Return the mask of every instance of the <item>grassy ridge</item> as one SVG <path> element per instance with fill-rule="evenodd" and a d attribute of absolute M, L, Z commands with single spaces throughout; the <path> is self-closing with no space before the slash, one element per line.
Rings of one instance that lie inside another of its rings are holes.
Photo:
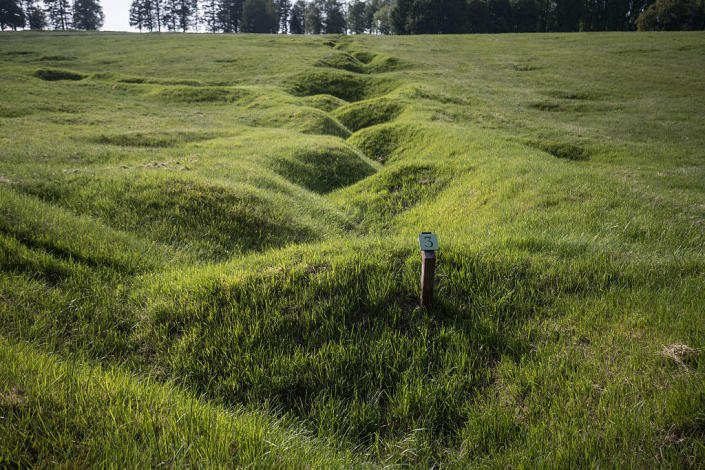
<path fill-rule="evenodd" d="M 300 466 L 529 467 L 698 467 L 705 463 L 705 328 L 701 319 L 705 294 L 704 118 L 698 111 L 705 103 L 702 33 L 290 38 L 284 37 L 25 33 L 0 36 L 0 80 L 7 96 L 0 109 L 3 151 L 0 160 L 0 292 L 1 376 L 2 436 L 10 436 L 0 458 L 23 466 L 78 461 L 88 466 L 123 461 L 128 464 Z M 414 237 L 422 230 L 434 230 L 441 240 L 436 305 L 427 311 L 416 307 L 420 261 Z M 103 396 L 100 384 L 107 381 L 120 399 Z M 50 383 L 65 383 L 67 395 L 56 396 Z M 130 430 L 106 418 L 118 414 L 118 422 L 138 422 Z M 162 419 L 158 433 L 147 415 Z M 119 442 L 147 442 L 143 450 Z M 211 414 L 219 425 L 208 432 Z"/>
<path fill-rule="evenodd" d="M 355 461 L 348 455 L 338 452 L 301 431 L 296 432 L 281 422 L 265 414 L 227 410 L 207 404 L 178 390 L 157 384 L 148 378 L 141 380 L 124 371 L 113 369 L 92 368 L 80 363 L 62 361 L 52 356 L 39 353 L 24 345 L 11 344 L 4 341 L 0 345 L 0 357 L 6 366 L 1 372 L 0 405 L 4 419 L 0 426 L 4 437 L 0 449 L 0 463 L 7 467 L 54 466 L 58 455 L 73 467 L 212 466 L 216 463 L 233 467 L 255 466 L 265 468 L 327 468 L 354 465 Z"/>

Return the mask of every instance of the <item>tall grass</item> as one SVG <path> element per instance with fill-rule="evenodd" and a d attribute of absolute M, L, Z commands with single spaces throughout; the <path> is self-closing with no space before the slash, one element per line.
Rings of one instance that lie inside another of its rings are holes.
<path fill-rule="evenodd" d="M 697 468 L 705 465 L 705 324 L 702 320 L 705 292 L 704 138 L 703 33 L 579 34 L 325 38 L 233 35 L 146 35 L 51 32 L 0 35 L 0 125 L 0 460 L 3 466 L 184 466 L 305 468 L 410 466 L 417 468 L 544 467 Z M 436 299 L 431 309 L 418 307 L 418 232 L 431 230 L 439 235 Z"/>

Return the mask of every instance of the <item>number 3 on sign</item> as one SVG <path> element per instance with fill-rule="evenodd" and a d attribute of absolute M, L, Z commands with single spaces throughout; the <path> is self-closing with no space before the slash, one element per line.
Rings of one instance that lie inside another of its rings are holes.
<path fill-rule="evenodd" d="M 439 249 L 438 239 L 436 234 L 430 233 L 423 233 L 419 235 L 419 243 L 421 251 L 435 251 Z"/>

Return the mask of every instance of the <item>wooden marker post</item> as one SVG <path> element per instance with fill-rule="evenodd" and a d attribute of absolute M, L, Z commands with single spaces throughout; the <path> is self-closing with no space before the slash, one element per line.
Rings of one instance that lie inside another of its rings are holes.
<path fill-rule="evenodd" d="M 424 232 L 419 235 L 419 244 L 422 251 L 422 263 L 420 287 L 420 304 L 424 307 L 430 307 L 433 299 L 433 295 L 436 257 L 435 252 L 439 248 L 437 235 L 430 232 Z"/>

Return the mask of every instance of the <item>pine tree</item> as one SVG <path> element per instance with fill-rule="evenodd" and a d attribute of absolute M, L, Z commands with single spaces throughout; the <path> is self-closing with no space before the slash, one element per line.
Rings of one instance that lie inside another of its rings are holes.
<path fill-rule="evenodd" d="M 276 0 L 275 3 L 276 11 L 278 12 L 279 22 L 279 31 L 283 34 L 287 34 L 288 30 L 288 19 L 291 8 L 291 4 L 290 0 Z"/>
<path fill-rule="evenodd" d="M 222 31 L 227 32 L 237 32 L 241 30 L 242 15 L 243 7 L 243 0 L 219 0 L 218 22 Z"/>
<path fill-rule="evenodd" d="M 354 0 L 352 4 L 349 6 L 348 13 L 348 26 L 351 32 L 357 34 L 363 34 L 367 29 L 366 4 L 361 0 Z"/>
<path fill-rule="evenodd" d="M 245 0 L 243 4 L 242 19 L 242 31 L 256 33 L 276 33 L 279 25 L 279 17 L 275 9 L 275 6 L 272 0 Z"/>
<path fill-rule="evenodd" d="M 177 31 L 178 13 L 178 0 L 164 0 L 163 9 L 163 13 L 162 18 L 165 26 L 167 30 L 172 31 Z"/>
<path fill-rule="evenodd" d="M 391 7 L 390 14 L 391 29 L 394 34 L 410 34 L 410 31 L 408 21 L 411 11 L 413 0 L 395 0 Z"/>
<path fill-rule="evenodd" d="M 163 19 L 164 13 L 162 4 L 164 0 L 144 0 L 149 5 L 147 9 L 150 13 L 149 15 L 152 26 L 152 28 L 156 27 L 157 31 L 161 32 L 162 27 L 163 23 Z"/>
<path fill-rule="evenodd" d="M 4 31 L 8 26 L 14 30 L 25 26 L 25 16 L 21 7 L 16 0 L 0 0 L 0 29 Z"/>
<path fill-rule="evenodd" d="M 514 32 L 535 32 L 537 29 L 538 14 L 537 5 L 535 0 L 512 0 L 511 6 L 512 12 L 511 30 Z"/>
<path fill-rule="evenodd" d="M 305 15 L 306 5 L 303 0 L 298 0 L 293 5 L 290 12 L 289 21 L 289 32 L 292 34 L 304 34 L 305 30 Z"/>
<path fill-rule="evenodd" d="M 132 27 L 137 27 L 140 32 L 142 31 L 143 27 L 143 20 L 141 6 L 139 0 L 132 0 L 129 11 L 129 25 Z"/>
<path fill-rule="evenodd" d="M 42 30 L 47 27 L 47 23 L 46 16 L 43 10 L 32 2 L 28 2 L 26 8 L 26 15 L 27 23 L 30 29 L 35 30 Z"/>
<path fill-rule="evenodd" d="M 320 34 L 323 30 L 323 8 L 324 10 L 323 0 L 313 0 L 306 5 L 305 14 L 305 32 L 309 34 Z"/>
<path fill-rule="evenodd" d="M 218 0 L 205 0 L 203 7 L 203 22 L 208 32 L 215 33 L 220 29 L 218 14 L 219 10 L 219 4 Z"/>
<path fill-rule="evenodd" d="M 55 30 L 65 30 L 71 28 L 71 7 L 68 0 L 44 0 L 46 7 L 46 12 L 49 22 Z"/>
<path fill-rule="evenodd" d="M 324 30 L 325 34 L 338 34 L 345 33 L 347 28 L 343 6 L 340 0 L 326 0 L 324 4 L 325 19 Z"/>
<path fill-rule="evenodd" d="M 104 16 L 102 8 L 97 0 L 75 0 L 73 6 L 73 28 L 81 30 L 97 30 L 101 28 L 104 20 Z"/>
<path fill-rule="evenodd" d="M 166 0 L 164 7 L 164 13 L 163 18 L 169 30 L 174 31 L 180 30 L 185 32 L 198 23 L 197 15 L 198 11 L 197 4 L 197 0 Z"/>
<path fill-rule="evenodd" d="M 130 7 L 129 14 L 129 25 L 133 27 L 137 27 L 140 32 L 144 29 L 149 29 L 151 32 L 151 28 L 147 26 L 146 21 L 146 17 L 143 0 L 133 0 Z"/>
<path fill-rule="evenodd" d="M 151 32 L 155 29 L 160 30 L 161 16 L 160 17 L 161 11 L 159 3 L 159 0 L 133 0 L 130 10 L 130 25 L 138 27 L 139 31 L 146 30 Z"/>

